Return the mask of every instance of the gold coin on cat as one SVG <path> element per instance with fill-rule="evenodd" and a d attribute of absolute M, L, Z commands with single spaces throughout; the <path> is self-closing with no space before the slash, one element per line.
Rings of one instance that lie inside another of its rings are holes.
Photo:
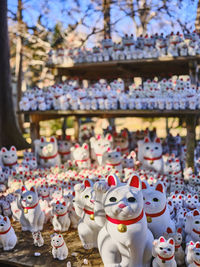
<path fill-rule="evenodd" d="M 152 218 L 148 216 L 147 217 L 147 222 L 150 223 L 152 222 Z"/>
<path fill-rule="evenodd" d="M 123 224 L 119 224 L 117 227 L 118 231 L 122 233 L 126 232 L 127 230 L 127 226 Z"/>
<path fill-rule="evenodd" d="M 91 220 L 94 220 L 94 214 L 91 214 L 90 217 Z"/>
<path fill-rule="evenodd" d="M 25 208 L 24 211 L 25 215 L 26 214 L 28 213 L 28 209 Z"/>

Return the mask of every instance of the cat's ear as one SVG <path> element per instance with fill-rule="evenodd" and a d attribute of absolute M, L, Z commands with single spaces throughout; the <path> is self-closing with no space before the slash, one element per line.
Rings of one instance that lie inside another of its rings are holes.
<path fill-rule="evenodd" d="M 199 211 L 197 210 L 196 209 L 193 213 L 193 216 L 198 216 L 199 215 Z"/>
<path fill-rule="evenodd" d="M 26 187 L 24 186 L 22 186 L 21 191 L 23 192 L 27 191 Z"/>
<path fill-rule="evenodd" d="M 4 220 L 6 223 L 7 221 L 7 217 L 4 217 L 3 221 Z"/>
<path fill-rule="evenodd" d="M 115 186 L 119 185 L 120 182 L 118 178 L 115 174 L 111 174 L 113 175 L 109 175 L 107 178 L 108 187 L 109 186 L 112 187 L 110 186 Z"/>
<path fill-rule="evenodd" d="M 84 181 L 84 186 L 87 187 L 92 187 L 93 185 L 94 184 L 90 181 L 92 180 L 86 179 Z"/>
<path fill-rule="evenodd" d="M 66 202 L 63 202 L 62 205 L 65 206 L 66 206 Z"/>
<path fill-rule="evenodd" d="M 53 135 L 50 139 L 51 144 L 52 143 L 56 143 L 56 139 Z"/>
<path fill-rule="evenodd" d="M 154 141 L 155 143 L 159 143 L 160 145 L 161 141 L 160 138 L 156 137 Z"/>
<path fill-rule="evenodd" d="M 16 147 L 15 146 L 11 146 L 10 150 L 14 152 L 16 152 Z"/>
<path fill-rule="evenodd" d="M 142 189 L 144 190 L 148 188 L 149 186 L 148 182 L 144 181 L 142 181 Z"/>
<path fill-rule="evenodd" d="M 110 141 L 111 143 L 113 140 L 113 139 L 112 135 L 108 133 L 106 136 L 106 140 Z"/>
<path fill-rule="evenodd" d="M 197 242 L 196 244 L 196 248 L 200 248 L 200 242 Z"/>
<path fill-rule="evenodd" d="M 147 137 L 145 137 L 144 142 L 145 143 L 149 143 L 150 141 L 151 140 Z"/>
<path fill-rule="evenodd" d="M 174 239 L 172 238 L 170 238 L 167 242 L 172 245 L 174 245 Z"/>
<path fill-rule="evenodd" d="M 2 147 L 1 151 L 2 153 L 6 153 L 7 152 L 7 148 L 6 147 Z"/>
<path fill-rule="evenodd" d="M 161 243 L 165 242 L 165 239 L 162 235 L 159 239 L 160 244 Z"/>
<path fill-rule="evenodd" d="M 167 231 L 168 234 L 173 233 L 172 229 L 169 227 L 168 226 Z"/>
<path fill-rule="evenodd" d="M 158 191 L 160 191 L 162 194 L 164 192 L 164 188 L 163 184 L 159 182 L 156 186 L 155 190 Z"/>
<path fill-rule="evenodd" d="M 46 138 L 42 136 L 40 139 L 40 142 L 43 143 L 46 141 Z"/>
<path fill-rule="evenodd" d="M 35 193 L 36 191 L 35 187 L 33 187 L 35 186 L 31 187 L 30 191 Z"/>
<path fill-rule="evenodd" d="M 129 185 L 130 186 L 138 189 L 141 190 L 142 188 L 141 182 L 139 178 L 136 174 L 133 174 L 129 179 L 127 183 L 127 185 Z"/>
<path fill-rule="evenodd" d="M 81 146 L 86 150 L 90 149 L 89 148 L 88 144 L 85 143 Z"/>
<path fill-rule="evenodd" d="M 178 228 L 177 231 L 177 232 L 181 234 L 182 232 L 182 228 Z"/>

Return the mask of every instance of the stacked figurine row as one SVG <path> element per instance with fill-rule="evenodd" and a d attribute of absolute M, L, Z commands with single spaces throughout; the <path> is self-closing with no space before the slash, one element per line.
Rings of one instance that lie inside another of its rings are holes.
<path fill-rule="evenodd" d="M 200 38 L 199 34 L 195 32 L 184 34 L 176 33 L 172 33 L 166 36 L 162 34 L 149 35 L 141 36 L 136 38 L 132 35 L 125 35 L 122 39 L 120 43 L 114 43 L 112 39 L 110 38 L 103 39 L 100 46 L 96 46 L 91 49 L 81 48 L 73 49 L 69 49 L 59 48 L 56 50 L 50 50 L 48 60 L 48 64 L 62 64 L 92 62 L 100 62 L 114 60 L 126 60 L 148 58 L 170 57 L 187 56 L 195 56 L 200 54 Z"/>
<path fill-rule="evenodd" d="M 85 87 L 79 84 L 77 80 L 70 80 L 63 83 L 54 85 L 44 89 L 36 88 L 26 91 L 19 102 L 20 110 L 25 111 L 33 110 L 31 111 L 39 110 L 43 111 L 48 110 L 115 110 L 119 109 L 124 110 L 128 109 L 130 110 L 137 109 L 135 110 L 146 109 L 171 110 L 200 109 L 200 87 L 191 85 L 191 82 L 189 78 L 179 78 L 175 79 L 164 79 L 160 81 L 148 79 L 139 85 L 134 84 L 134 83 L 129 86 L 128 90 L 125 90 L 125 85 L 123 79 L 117 79 L 110 83 L 103 80 Z"/>

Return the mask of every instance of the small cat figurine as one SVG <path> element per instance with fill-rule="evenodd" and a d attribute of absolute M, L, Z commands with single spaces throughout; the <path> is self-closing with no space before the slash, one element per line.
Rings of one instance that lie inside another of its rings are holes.
<path fill-rule="evenodd" d="M 105 164 L 106 168 L 109 172 L 111 170 L 115 170 L 117 171 L 122 172 L 122 161 L 121 150 L 118 146 L 116 149 L 111 149 L 110 146 L 107 150 L 107 152 L 103 154 L 103 164 Z"/>
<path fill-rule="evenodd" d="M 31 187 L 28 191 L 25 186 L 22 186 L 20 196 L 20 200 L 18 194 L 18 207 L 22 212 L 21 211 L 20 222 L 22 227 L 22 231 L 26 231 L 35 232 L 40 231 L 44 228 L 43 227 L 45 216 L 40 207 L 38 195 L 36 190 L 35 187 Z"/>
<path fill-rule="evenodd" d="M 160 139 L 156 137 L 154 140 L 155 141 L 151 141 L 149 137 L 145 137 L 145 139 L 140 141 L 138 141 L 138 158 L 141 163 L 143 168 L 149 170 L 153 170 L 157 172 L 162 173 L 163 171 L 163 167 L 164 165 L 162 155 L 162 146 L 161 141 Z"/>
<path fill-rule="evenodd" d="M 174 233 L 170 227 L 168 227 L 166 233 L 164 235 L 165 238 L 170 239 L 168 238 L 173 238 L 175 242 L 175 259 L 177 263 L 178 266 L 183 266 L 185 261 L 185 254 L 181 245 L 182 243 L 183 238 L 182 237 L 182 230 L 183 229 L 179 228 Z"/>
<path fill-rule="evenodd" d="M 0 217 L 0 248 L 3 248 L 4 251 L 8 251 L 13 249 L 15 246 L 17 242 L 17 237 L 13 228 L 11 225 L 9 218 L 6 215 L 5 217 L 1 216 Z"/>
<path fill-rule="evenodd" d="M 155 267 L 176 267 L 177 265 L 174 257 L 175 249 L 175 243 L 173 239 L 174 238 L 171 238 L 167 240 L 162 236 L 159 239 L 155 240 L 154 239 L 153 245 L 152 254 L 155 258 L 153 261 L 152 266 Z"/>
<path fill-rule="evenodd" d="M 104 266 L 130 266 L 145 267 L 150 266 L 150 261 L 151 261 L 153 237 L 151 232 L 148 228 L 145 214 L 143 208 L 143 198 L 141 181 L 137 175 L 132 175 L 128 180 L 127 184 L 121 183 L 116 175 L 109 175 L 107 179 L 107 183 L 102 181 L 97 182 L 94 186 L 95 192 L 95 219 L 102 228 L 99 233 L 98 238 L 98 247 Z"/>
<path fill-rule="evenodd" d="M 187 244 L 186 253 L 187 254 L 186 257 L 187 266 L 190 267 L 195 267 L 200 266 L 200 243 L 199 241 L 195 243 L 196 242 L 191 241 L 191 242 Z"/>
<path fill-rule="evenodd" d="M 58 154 L 58 150 L 57 141 L 55 137 L 51 137 L 49 142 L 46 141 L 45 137 L 41 137 L 40 140 L 36 140 L 35 143 L 35 150 L 38 157 L 39 164 L 43 167 L 50 167 L 61 164 L 60 163 L 60 158 Z"/>
<path fill-rule="evenodd" d="M 166 195 L 164 186 L 162 182 L 158 182 L 155 186 L 150 186 L 149 187 L 147 183 L 142 182 L 143 195 L 144 203 L 144 210 L 146 214 L 149 229 L 151 230 L 155 238 L 158 238 L 166 232 L 167 228 L 168 227 L 170 227 L 174 232 L 175 230 L 175 225 L 173 220 L 171 220 L 169 211 L 167 203 Z"/>
<path fill-rule="evenodd" d="M 71 146 L 70 136 L 66 136 L 66 140 L 62 140 L 61 138 L 58 138 L 58 152 L 61 158 L 61 162 L 64 163 L 71 159 L 71 151 L 70 151 L 72 144 Z"/>
<path fill-rule="evenodd" d="M 91 180 L 87 179 L 85 179 L 83 184 L 76 184 L 74 188 L 75 190 L 74 206 L 76 213 L 80 218 L 78 225 L 78 232 L 79 236 L 84 248 L 86 249 L 90 249 L 96 247 L 97 247 L 97 238 L 100 228 L 96 223 L 94 219 L 94 205 L 93 194 L 94 196 L 93 184 Z"/>
<path fill-rule="evenodd" d="M 90 168 L 91 165 L 89 153 L 89 148 L 88 144 L 85 143 L 81 146 L 78 144 L 71 148 L 71 152 L 72 156 L 71 156 L 74 161 L 75 165 L 80 169 Z"/>
<path fill-rule="evenodd" d="M 186 243 L 192 241 L 196 242 L 199 241 L 200 235 L 200 214 L 198 210 L 194 210 L 192 213 L 186 214 L 185 230 L 186 234 Z"/>
<path fill-rule="evenodd" d="M 66 202 L 60 203 L 60 201 L 57 201 L 57 202 L 53 204 L 53 209 L 52 216 L 53 214 L 52 222 L 54 229 L 54 231 L 58 231 L 63 232 L 67 231 L 69 229 L 70 223 L 68 207 L 66 204 Z"/>
<path fill-rule="evenodd" d="M 17 151 L 15 147 L 16 146 L 11 146 L 10 150 L 6 150 L 8 149 L 4 147 L 1 149 L 2 158 L 2 162 L 5 167 L 11 168 L 15 168 L 17 165 L 17 159 L 18 159 L 17 155 Z"/>
<path fill-rule="evenodd" d="M 55 234 L 51 235 L 52 254 L 54 259 L 63 260 L 65 260 L 68 256 L 68 249 L 62 235 L 61 234 L 53 233 Z"/>
<path fill-rule="evenodd" d="M 32 232 L 33 242 L 34 240 L 34 245 L 40 247 L 44 245 L 44 240 L 40 231 L 36 232 Z"/>
<path fill-rule="evenodd" d="M 184 204 L 185 208 L 189 211 L 196 209 L 198 209 L 200 205 L 199 204 L 198 196 L 197 194 L 193 196 L 190 194 L 189 193 L 185 199 Z"/>

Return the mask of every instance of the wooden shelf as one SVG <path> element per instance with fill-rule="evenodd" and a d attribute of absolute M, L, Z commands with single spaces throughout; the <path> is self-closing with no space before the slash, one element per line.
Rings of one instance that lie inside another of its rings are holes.
<path fill-rule="evenodd" d="M 56 76 L 60 77 L 64 75 L 72 77 L 78 77 L 82 79 L 96 80 L 102 78 L 108 79 L 121 78 L 131 78 L 136 77 L 151 78 L 155 76 L 165 77 L 169 77 L 172 75 L 184 75 L 189 74 L 189 69 L 200 62 L 200 55 L 196 56 L 180 57 L 162 57 L 154 59 L 147 59 L 127 60 L 102 62 L 92 63 L 88 63 L 61 65 L 48 65 L 48 67 L 52 68 L 53 72 Z"/>

